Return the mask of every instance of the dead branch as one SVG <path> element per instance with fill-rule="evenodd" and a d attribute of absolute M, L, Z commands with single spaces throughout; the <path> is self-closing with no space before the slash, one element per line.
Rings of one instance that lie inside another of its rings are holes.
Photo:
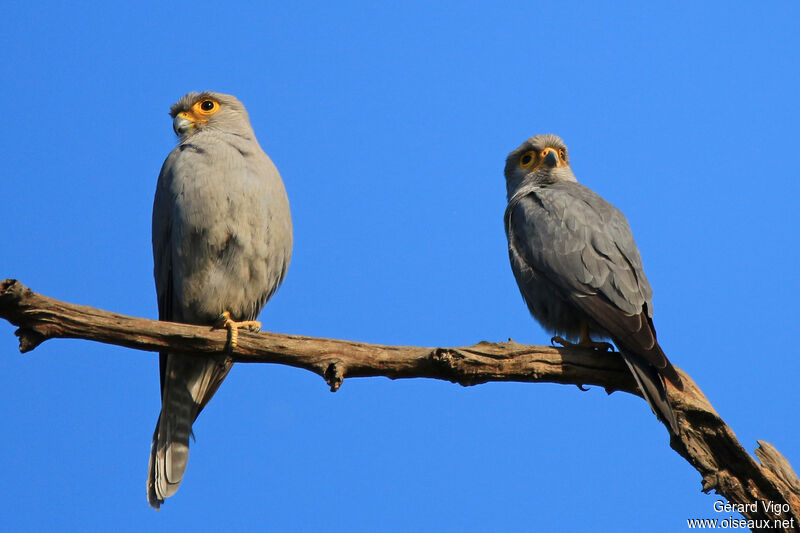
<path fill-rule="evenodd" d="M 601 386 L 608 392 L 621 391 L 639 395 L 634 381 L 620 358 L 582 349 L 522 345 L 511 341 L 504 343 L 481 342 L 473 346 L 444 348 L 381 345 L 265 332 L 255 333 L 242 332 L 233 358 L 239 362 L 284 364 L 305 369 L 322 376 L 334 392 L 338 389 L 345 378 L 383 376 L 391 378 L 434 378 L 468 386 L 493 381 L 541 382 Z M 668 386 L 668 393 L 681 429 L 681 437 L 671 439 L 670 445 L 701 474 L 703 492 L 714 490 L 733 504 L 743 504 L 740 514 L 755 522 L 753 529 L 763 530 L 764 520 L 771 520 L 769 530 L 790 532 L 800 530 L 800 482 L 786 459 L 771 444 L 760 441 L 756 451 L 760 464 L 747 452 L 688 375 L 679 370 L 685 386 L 684 392 Z M 14 279 L 0 281 L 0 316 L 18 327 L 19 350 L 26 353 L 50 338 L 72 338 L 90 340 L 153 352 L 166 351 L 197 355 L 220 353 L 226 347 L 226 330 L 136 318 L 63 302 L 36 294 Z"/>

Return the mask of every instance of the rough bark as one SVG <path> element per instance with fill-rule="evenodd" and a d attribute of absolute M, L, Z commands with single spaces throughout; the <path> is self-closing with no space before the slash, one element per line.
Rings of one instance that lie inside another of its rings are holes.
<path fill-rule="evenodd" d="M 473 346 L 442 348 L 381 345 L 265 332 L 253 333 L 241 331 L 234 357 L 238 362 L 283 364 L 306 369 L 323 377 L 333 392 L 338 389 L 345 378 L 383 376 L 391 378 L 429 378 L 445 380 L 467 386 L 493 381 L 541 382 L 601 386 L 609 392 L 622 391 L 639 395 L 633 379 L 620 358 L 582 349 L 521 345 L 512 341 L 501 343 L 481 342 Z M 756 453 L 760 463 L 745 450 L 690 377 L 679 370 L 685 386 L 682 392 L 668 385 L 668 393 L 681 429 L 680 438 L 672 437 L 670 445 L 701 474 L 703 492 L 714 490 L 733 504 L 746 504 L 740 511 L 748 520 L 763 521 L 752 526 L 753 530 L 800 531 L 800 481 L 786 459 L 771 444 L 760 441 Z M 26 353 L 50 338 L 78 338 L 155 352 L 166 351 L 200 355 L 218 353 L 226 349 L 227 331 L 204 326 L 195 326 L 136 318 L 63 302 L 34 293 L 16 280 L 0 281 L 0 316 L 18 327 L 19 349 Z M 765 529 L 765 520 L 772 521 Z"/>

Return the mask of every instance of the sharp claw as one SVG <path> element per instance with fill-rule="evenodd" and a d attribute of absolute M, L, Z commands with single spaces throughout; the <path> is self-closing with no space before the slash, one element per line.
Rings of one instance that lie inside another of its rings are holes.
<path fill-rule="evenodd" d="M 230 311 L 225 311 L 219 315 L 214 324 L 214 327 L 219 329 L 226 328 L 229 321 L 231 321 L 230 316 Z"/>
<path fill-rule="evenodd" d="M 563 347 L 570 347 L 574 345 L 561 337 L 559 336 L 553 336 L 551 339 L 551 346 L 555 346 L 556 343 L 562 346 Z"/>

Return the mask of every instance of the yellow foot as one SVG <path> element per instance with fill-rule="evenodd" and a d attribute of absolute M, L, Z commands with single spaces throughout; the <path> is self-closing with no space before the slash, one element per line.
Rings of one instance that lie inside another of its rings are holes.
<path fill-rule="evenodd" d="M 226 349 L 231 352 L 238 344 L 238 332 L 239 328 L 244 328 L 255 333 L 261 329 L 261 323 L 258 321 L 245 321 L 237 322 L 231 319 L 230 315 L 230 311 L 224 311 L 217 320 L 215 327 L 220 328 L 227 328 L 228 332 L 227 344 Z"/>
<path fill-rule="evenodd" d="M 577 343 L 573 343 L 566 340 L 559 336 L 555 336 L 551 338 L 551 344 L 557 343 L 564 347 L 569 347 L 588 348 L 601 351 L 614 351 L 614 348 L 612 344 L 605 342 L 601 342 L 593 341 L 589 338 L 583 338 Z"/>

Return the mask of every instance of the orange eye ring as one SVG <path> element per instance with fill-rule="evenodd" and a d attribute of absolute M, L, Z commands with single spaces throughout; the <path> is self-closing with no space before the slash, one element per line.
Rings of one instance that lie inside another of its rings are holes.
<path fill-rule="evenodd" d="M 192 107 L 192 110 L 195 115 L 199 117 L 208 117 L 214 114 L 219 111 L 220 105 L 217 101 L 210 99 L 205 99 L 195 103 Z"/>
<path fill-rule="evenodd" d="M 535 151 L 528 151 L 522 155 L 519 161 L 519 166 L 524 169 L 527 169 L 533 166 L 533 165 L 536 160 L 537 155 Z"/>

